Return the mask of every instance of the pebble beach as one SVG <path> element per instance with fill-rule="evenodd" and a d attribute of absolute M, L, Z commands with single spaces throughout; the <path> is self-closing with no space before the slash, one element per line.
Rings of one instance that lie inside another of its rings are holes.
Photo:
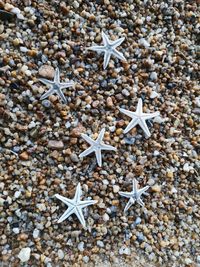
<path fill-rule="evenodd" d="M 199 18 L 199 7 L 197 1 L 131 0 L 78 0 L 60 1 L 0 0 L 0 237 L 0 266 L 19 267 L 17 266 L 73 267 L 117 267 L 200 267 L 200 221 L 199 134 L 200 97 L 198 49 L 200 23 Z M 66 205 L 55 198 L 55 193 L 73 199 L 78 182 L 81 184 L 84 199 L 94 199 L 97 203 L 82 210 L 87 227 L 84 229 L 74 214 L 61 223 L 57 222 L 66 209 Z M 143 111 L 147 113 L 160 112 L 159 116 L 147 121 L 151 136 L 147 138 L 141 128 L 137 126 L 124 135 L 124 130 L 131 119 L 120 112 L 119 107 L 135 112 L 139 97 L 143 102 Z M 107 69 L 103 69 L 103 55 L 86 49 L 94 45 L 102 45 L 102 30 L 113 40 L 124 37 L 123 43 L 116 49 L 125 56 L 126 62 L 111 56 Z M 102 153 L 102 166 L 98 167 L 94 153 L 81 159 L 79 155 L 89 146 L 81 136 L 82 132 L 95 140 L 102 128 L 106 128 L 103 142 L 116 148 L 117 152 L 109 151 Z M 74 81 L 74 86 L 62 90 L 68 102 L 64 103 L 54 94 L 43 100 L 39 100 L 48 88 L 38 80 L 42 78 L 53 80 L 56 68 L 60 68 L 60 82 Z M 124 214 L 124 209 L 128 200 L 119 195 L 120 191 L 131 192 L 133 178 L 137 179 L 140 188 L 149 186 L 148 195 L 142 197 L 144 204 L 142 208 L 137 202 Z"/>

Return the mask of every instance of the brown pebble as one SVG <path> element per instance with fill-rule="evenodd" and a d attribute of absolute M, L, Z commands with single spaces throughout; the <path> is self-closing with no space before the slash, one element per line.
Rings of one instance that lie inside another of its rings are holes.
<path fill-rule="evenodd" d="M 25 151 L 23 152 L 19 155 L 20 160 L 21 159 L 24 160 L 28 160 L 29 158 L 29 156 L 27 152 Z"/>
<path fill-rule="evenodd" d="M 86 128 L 85 130 L 85 126 L 84 128 L 80 123 L 78 126 L 71 131 L 71 135 L 74 137 L 78 137 L 82 134 L 81 133 L 85 132 Z"/>
<path fill-rule="evenodd" d="M 112 107 L 113 105 L 113 101 L 111 97 L 108 97 L 106 101 L 106 103 L 108 107 Z"/>

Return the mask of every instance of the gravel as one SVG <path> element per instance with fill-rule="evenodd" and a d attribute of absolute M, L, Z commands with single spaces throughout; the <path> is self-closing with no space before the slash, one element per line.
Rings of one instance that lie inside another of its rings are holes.
<path fill-rule="evenodd" d="M 0 229 L 1 261 L 2 265 L 18 266 L 23 263 L 28 266 L 87 266 L 174 266 L 174 267 L 199 265 L 200 246 L 199 242 L 200 230 L 199 192 L 200 186 L 199 173 L 199 122 L 200 106 L 198 74 L 197 47 L 199 31 L 197 3 L 189 1 L 134 1 L 130 0 L 122 1 L 105 0 L 89 1 L 84 0 L 68 1 L 0 1 L 0 190 Z M 84 195 L 99 202 L 84 211 L 87 229 L 82 228 L 75 216 L 71 216 L 60 225 L 56 222 L 67 207 L 53 198 L 56 193 L 72 198 L 79 181 Z M 159 111 L 160 115 L 147 123 L 151 133 L 151 138 L 146 138 L 139 127 L 135 127 L 127 134 L 122 133 L 130 119 L 119 112 L 119 107 L 134 111 L 139 98 L 143 98 L 145 112 Z M 80 160 L 79 154 L 88 147 L 80 136 L 83 132 L 95 139 L 102 128 L 106 128 L 104 142 L 117 148 L 117 153 L 103 153 L 103 168 L 97 166 L 94 154 Z M 108 69 L 103 70 L 103 55 L 85 49 L 93 44 L 102 45 L 101 35 L 102 29 L 112 39 L 125 37 L 125 41 L 120 45 L 119 50 L 126 57 L 127 63 L 111 57 Z M 46 86 L 39 82 L 39 78 L 52 79 L 57 66 L 60 70 L 62 83 L 72 79 L 76 86 L 62 90 L 67 100 L 66 104 L 61 103 L 54 94 L 42 102 L 40 96 L 47 91 Z M 135 204 L 124 214 L 125 200 L 119 196 L 118 191 L 131 191 L 133 177 L 137 179 L 141 187 L 149 185 L 148 195 L 143 197 L 144 207 Z"/>

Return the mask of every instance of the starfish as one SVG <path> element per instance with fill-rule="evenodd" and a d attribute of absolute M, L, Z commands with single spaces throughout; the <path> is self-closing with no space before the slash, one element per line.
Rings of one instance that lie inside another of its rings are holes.
<path fill-rule="evenodd" d="M 68 206 L 68 208 L 60 218 L 57 223 L 61 223 L 71 215 L 74 213 L 77 217 L 84 228 L 86 227 L 86 225 L 84 217 L 82 211 L 82 209 L 90 205 L 97 203 L 97 201 L 95 200 L 87 200 L 81 201 L 80 198 L 82 194 L 81 186 L 79 182 L 78 185 L 76 189 L 75 195 L 73 199 L 69 199 L 58 194 L 55 194 L 55 197 L 62 201 L 64 203 Z"/>
<path fill-rule="evenodd" d="M 46 80 L 48 79 L 40 78 L 39 81 L 40 81 L 46 85 L 50 87 L 50 89 L 45 93 L 41 96 L 40 100 L 43 100 L 51 95 L 55 93 L 59 96 L 64 103 L 68 102 L 67 101 L 66 98 L 63 93 L 62 90 L 63 89 L 70 87 L 74 85 L 74 82 L 70 81 L 72 82 L 61 83 L 60 80 L 60 72 L 58 68 L 56 68 L 54 76 L 54 81 Z"/>
<path fill-rule="evenodd" d="M 109 62 L 111 55 L 113 55 L 118 58 L 124 61 L 126 61 L 126 60 L 122 53 L 115 49 L 124 41 L 125 38 L 123 37 L 118 39 L 114 41 L 109 40 L 108 36 L 102 31 L 102 37 L 104 45 L 102 46 L 94 46 L 87 48 L 94 51 L 103 52 L 104 52 L 104 60 L 103 67 L 105 70 Z"/>
<path fill-rule="evenodd" d="M 142 206 L 144 206 L 144 204 L 142 200 L 141 201 L 141 196 L 142 194 L 147 195 L 149 194 L 145 193 L 149 188 L 149 186 L 146 186 L 140 189 L 138 189 L 138 183 L 136 179 L 133 179 L 133 190 L 130 192 L 119 192 L 120 195 L 126 197 L 126 198 L 130 198 L 126 206 L 125 207 L 124 212 L 125 212 L 136 202 L 137 202 Z"/>
<path fill-rule="evenodd" d="M 132 118 L 131 122 L 128 125 L 124 131 L 124 133 L 126 133 L 128 132 L 138 124 L 139 124 L 142 129 L 149 138 L 151 135 L 151 134 L 146 123 L 146 120 L 153 118 L 159 115 L 159 112 L 149 113 L 143 113 L 142 108 L 142 99 L 140 98 L 138 102 L 136 112 L 134 112 L 120 108 L 119 109 L 121 112 Z"/>
<path fill-rule="evenodd" d="M 101 167 L 102 165 L 102 161 L 101 150 L 109 150 L 116 151 L 116 148 L 110 145 L 107 145 L 102 142 L 104 136 L 105 130 L 106 129 L 102 129 L 99 134 L 98 138 L 95 140 L 91 139 L 90 137 L 85 134 L 81 134 L 82 138 L 86 140 L 91 146 L 79 155 L 79 157 L 84 157 L 90 154 L 91 153 L 95 152 L 96 157 L 98 165 Z"/>

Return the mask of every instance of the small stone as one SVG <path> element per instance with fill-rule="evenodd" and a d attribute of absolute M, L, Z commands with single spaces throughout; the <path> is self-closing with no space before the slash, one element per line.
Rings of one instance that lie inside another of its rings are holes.
<path fill-rule="evenodd" d="M 71 135 L 74 137 L 79 137 L 81 134 L 82 133 L 86 130 L 85 127 L 83 127 L 80 123 L 78 126 L 71 131 Z"/>
<path fill-rule="evenodd" d="M 97 246 L 101 247 L 102 249 L 104 247 L 104 243 L 100 240 L 97 241 Z"/>
<path fill-rule="evenodd" d="M 173 172 L 169 171 L 166 173 L 167 178 L 169 178 L 173 179 Z"/>
<path fill-rule="evenodd" d="M 103 216 L 103 220 L 106 222 L 110 220 L 108 219 L 110 219 L 108 214 L 106 212 Z"/>
<path fill-rule="evenodd" d="M 151 187 L 151 188 L 153 192 L 157 192 L 157 193 L 161 192 L 161 186 L 160 186 L 157 184 L 155 184 L 155 185 Z"/>
<path fill-rule="evenodd" d="M 125 254 L 123 255 L 130 255 L 131 253 L 130 248 L 126 247 L 127 246 L 122 246 L 119 250 L 119 254 L 121 255 Z"/>
<path fill-rule="evenodd" d="M 113 106 L 113 102 L 111 97 L 108 97 L 106 101 L 106 103 L 108 107 L 112 107 Z"/>
<path fill-rule="evenodd" d="M 81 252 L 84 251 L 84 242 L 80 242 L 78 245 L 79 252 L 80 250 Z"/>
<path fill-rule="evenodd" d="M 18 255 L 18 259 L 19 258 L 21 262 L 27 262 L 30 258 L 31 249 L 29 247 L 25 247 L 24 249 L 23 247 Z"/>
<path fill-rule="evenodd" d="M 44 65 L 40 67 L 39 70 L 39 75 L 46 78 L 53 79 L 54 77 L 54 68 L 52 66 L 48 65 Z"/>
<path fill-rule="evenodd" d="M 117 185 L 114 185 L 113 187 L 113 191 L 114 193 L 118 193 L 120 189 L 121 188 Z"/>
<path fill-rule="evenodd" d="M 15 198 L 20 198 L 18 197 L 22 194 L 21 193 L 20 191 L 16 191 L 14 195 Z"/>
<path fill-rule="evenodd" d="M 146 48 L 150 47 L 150 45 L 148 41 L 147 41 L 143 38 L 142 38 L 138 41 L 140 42 L 138 43 L 142 45 Z"/>
<path fill-rule="evenodd" d="M 64 143 L 61 141 L 50 140 L 48 143 L 48 147 L 52 149 L 63 149 L 64 147 Z"/>
<path fill-rule="evenodd" d="M 87 263 L 89 262 L 89 257 L 88 256 L 84 256 L 83 259 L 84 262 Z"/>
<path fill-rule="evenodd" d="M 29 156 L 27 152 L 25 151 L 23 152 L 19 155 L 19 158 L 22 160 L 28 160 L 29 158 Z"/>
<path fill-rule="evenodd" d="M 73 152 L 70 156 L 70 158 L 72 161 L 73 162 L 79 162 L 79 160 L 78 156 L 74 153 Z"/>
<path fill-rule="evenodd" d="M 186 257 L 185 262 L 187 265 L 192 263 L 192 260 L 188 258 L 187 259 Z"/>
<path fill-rule="evenodd" d="M 33 234 L 33 238 L 36 238 L 34 239 L 38 238 L 39 234 L 39 230 L 38 229 L 34 229 Z"/>
<path fill-rule="evenodd" d="M 157 80 L 157 73 L 156 72 L 152 72 L 150 75 L 150 78 L 152 81 Z"/>
<path fill-rule="evenodd" d="M 59 259 L 63 259 L 64 258 L 64 254 L 63 250 L 59 249 L 58 252 L 58 257 Z"/>
<path fill-rule="evenodd" d="M 152 99 L 153 99 L 159 96 L 159 94 L 157 92 L 153 91 L 152 90 L 150 97 Z"/>

